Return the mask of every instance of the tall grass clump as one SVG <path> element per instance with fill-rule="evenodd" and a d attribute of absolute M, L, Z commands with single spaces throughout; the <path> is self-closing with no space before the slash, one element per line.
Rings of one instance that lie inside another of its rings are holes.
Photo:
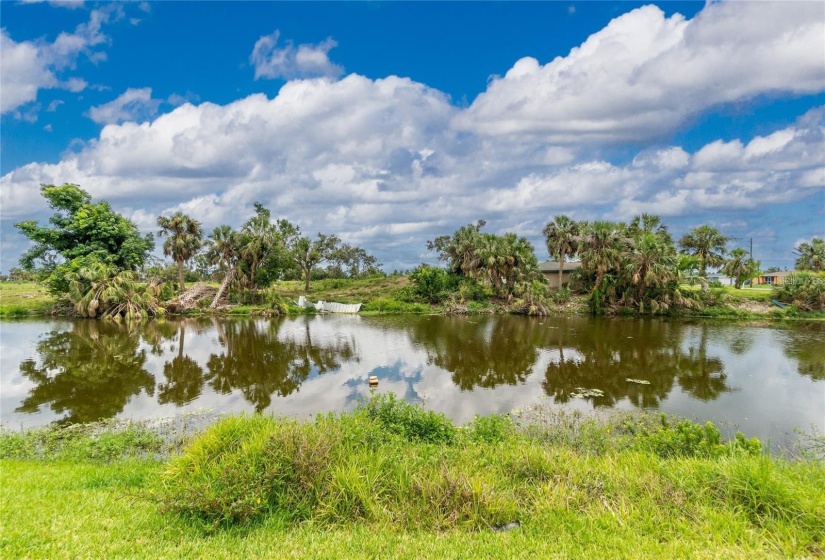
<path fill-rule="evenodd" d="M 481 416 L 459 429 L 445 417 L 389 395 L 373 396 L 349 414 L 320 416 L 310 423 L 251 414 L 223 419 L 195 438 L 179 457 L 172 459 L 162 477 L 159 499 L 164 509 L 211 530 L 268 519 L 281 526 L 302 525 L 312 529 L 352 530 L 352 524 L 365 524 L 380 532 L 447 531 L 451 534 L 496 530 L 525 531 L 525 536 L 555 531 L 580 537 L 603 531 L 632 543 L 653 534 L 657 542 L 692 539 L 701 546 L 731 545 L 793 557 L 823 550 L 825 539 L 825 469 L 820 461 L 794 463 L 764 455 L 758 442 L 741 436 L 726 442 L 715 427 L 643 414 L 590 416 L 562 413 L 537 406 L 524 414 Z"/>
<path fill-rule="evenodd" d="M 291 522 L 313 519 L 331 523 L 345 523 L 360 520 L 388 522 L 400 527 L 445 529 L 453 526 L 487 527 L 511 520 L 516 503 L 497 494 L 484 473 L 475 472 L 471 464 L 455 460 L 460 451 L 456 427 L 444 416 L 404 402 L 391 395 L 379 395 L 367 401 L 353 413 L 341 416 L 322 416 L 308 423 L 256 415 L 244 415 L 221 420 L 193 441 L 183 454 L 172 460 L 162 479 L 163 509 L 216 526 L 246 522 L 266 514 L 275 514 Z M 477 431 L 481 434 L 494 434 L 498 428 L 486 427 Z"/>

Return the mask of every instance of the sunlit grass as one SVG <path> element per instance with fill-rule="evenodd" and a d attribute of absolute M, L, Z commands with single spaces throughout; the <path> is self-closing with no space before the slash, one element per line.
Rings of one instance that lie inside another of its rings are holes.
<path fill-rule="evenodd" d="M 302 423 L 257 415 L 226 419 L 197 438 L 171 462 L 140 455 L 152 441 L 133 427 L 102 444 L 83 443 L 84 437 L 100 437 L 98 432 L 74 437 L 62 455 L 56 430 L 51 454 L 9 458 L 8 446 L 0 447 L 1 519 L 0 554 L 4 558 L 241 558 L 532 558 L 815 558 L 825 553 L 825 470 L 821 461 L 772 458 L 744 445 L 722 442 L 711 428 L 662 421 L 656 416 L 618 414 L 600 419 L 542 411 L 538 416 L 522 415 L 521 423 L 493 415 L 458 429 L 442 416 L 396 401 L 378 400 L 356 412 Z M 224 508 L 251 514 L 231 517 L 205 515 Z"/>
<path fill-rule="evenodd" d="M 21 316 L 46 312 L 56 302 L 41 284 L 33 282 L 0 282 L 0 316 Z"/>

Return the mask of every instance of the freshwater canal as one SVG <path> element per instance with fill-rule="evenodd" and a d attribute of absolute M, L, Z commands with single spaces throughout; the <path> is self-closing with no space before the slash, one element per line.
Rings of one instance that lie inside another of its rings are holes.
<path fill-rule="evenodd" d="M 825 322 L 772 325 L 677 320 L 569 317 L 530 318 L 509 316 L 452 317 L 405 315 L 401 316 L 308 316 L 274 319 L 195 319 L 150 321 L 131 327 L 93 320 L 8 320 L 0 322 L 0 421 L 8 429 L 60 422 L 83 422 L 115 417 L 139 419 L 173 416 L 181 412 L 207 409 L 216 412 L 260 411 L 300 418 L 353 408 L 369 391 L 368 376 L 378 376 L 378 392 L 390 391 L 464 423 L 478 414 L 505 413 L 534 404 L 579 409 L 648 409 L 716 422 L 727 431 L 738 429 L 778 447 L 794 439 L 794 429 L 825 431 Z"/>

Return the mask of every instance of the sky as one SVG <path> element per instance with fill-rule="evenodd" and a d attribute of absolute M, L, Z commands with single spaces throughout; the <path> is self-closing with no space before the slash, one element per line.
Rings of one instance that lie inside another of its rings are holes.
<path fill-rule="evenodd" d="M 707 223 L 733 238 L 728 247 L 753 245 L 754 255 L 766 267 L 793 268 L 795 245 L 825 234 L 825 2 L 452 2 L 104 2 L 0 1 L 0 270 L 7 272 L 30 244 L 12 225 L 26 219 L 47 220 L 51 213 L 38 191 L 41 184 L 74 183 L 113 206 L 146 233 L 157 231 L 156 217 L 182 211 L 201 221 L 206 232 L 223 223 L 238 228 L 260 203 L 310 233 L 332 233 L 375 254 L 388 271 L 436 261 L 425 242 L 482 218 L 493 233 L 513 231 L 530 238 L 541 261 L 548 257 L 540 230 L 562 212 L 578 220 L 628 220 L 641 212 L 658 213 L 676 236 Z"/>

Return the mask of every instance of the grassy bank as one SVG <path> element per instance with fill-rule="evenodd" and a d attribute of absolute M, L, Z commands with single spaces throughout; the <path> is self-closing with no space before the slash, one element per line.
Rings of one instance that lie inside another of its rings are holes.
<path fill-rule="evenodd" d="M 183 558 L 212 557 L 399 558 L 650 557 L 691 558 L 713 557 L 742 558 L 818 557 L 825 551 L 825 467 L 815 459 L 791 461 L 767 456 L 750 440 L 720 441 L 713 426 L 697 426 L 639 414 L 588 417 L 531 409 L 515 420 L 499 417 L 481 418 L 459 429 L 443 417 L 385 397 L 370 402 L 353 413 L 302 423 L 255 415 L 224 419 L 164 459 L 169 442 L 142 429 L 64 432 L 49 430 L 0 436 L 3 525 L 0 552 L 4 558 L 121 557 Z"/>
<path fill-rule="evenodd" d="M 410 281 L 405 275 L 359 279 L 325 279 L 311 282 L 310 291 L 305 294 L 303 281 L 282 281 L 274 283 L 268 290 L 266 299 L 279 299 L 286 307 L 289 314 L 313 313 L 313 309 L 301 309 L 293 305 L 302 294 L 310 301 L 334 301 L 344 303 L 363 303 L 361 313 L 366 315 L 416 313 L 508 313 L 508 306 L 484 301 L 471 301 L 463 306 L 454 307 L 406 301 L 404 292 Z M 804 313 L 793 308 L 781 309 L 771 303 L 771 290 L 756 288 L 737 289 L 727 286 L 713 289 L 712 302 L 697 310 L 677 309 L 669 311 L 668 316 L 699 317 L 729 319 L 764 319 L 768 320 L 825 319 L 825 313 Z M 0 286 L 0 317 L 7 317 L 50 314 L 55 301 L 40 284 L 32 282 L 2 282 Z M 549 312 L 556 315 L 582 315 L 588 313 L 587 296 L 574 295 L 564 301 L 559 302 L 549 298 L 547 304 Z M 272 304 L 236 305 L 220 313 L 237 316 L 272 314 Z M 621 315 L 638 315 L 633 309 L 623 309 Z M 210 313 L 207 309 L 192 309 L 191 314 Z M 698 286 L 691 287 L 685 286 L 689 290 L 699 290 Z"/>
<path fill-rule="evenodd" d="M 43 286 L 34 282 L 0 282 L 0 317 L 8 317 L 44 314 L 48 313 L 55 302 L 54 298 L 48 294 Z"/>

